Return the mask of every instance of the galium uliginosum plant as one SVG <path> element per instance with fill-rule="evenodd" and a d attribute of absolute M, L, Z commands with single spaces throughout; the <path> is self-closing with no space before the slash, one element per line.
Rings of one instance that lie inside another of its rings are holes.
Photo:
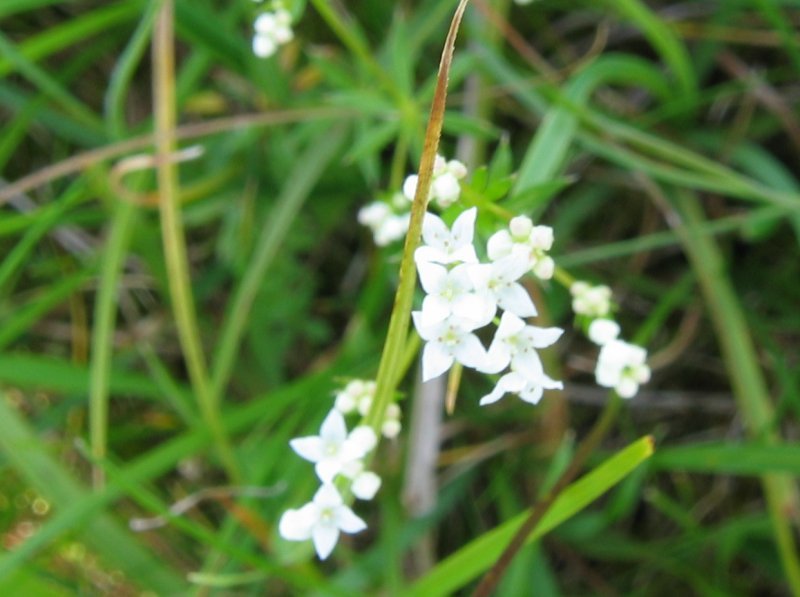
<path fill-rule="evenodd" d="M 547 374 L 538 351 L 554 345 L 563 333 L 562 328 L 537 326 L 531 321 L 539 312 L 524 283 L 543 283 L 546 290 L 553 281 L 569 286 L 576 327 L 600 348 L 594 375 L 598 384 L 631 399 L 650 376 L 645 349 L 621 339 L 609 287 L 576 280 L 558 267 L 550 253 L 555 238 L 553 229 L 519 213 L 495 222 L 494 230 L 483 243 L 476 231 L 478 216 L 487 221 L 505 211 L 490 201 L 465 200 L 462 187 L 468 175 L 467 168 L 457 160 L 447 160 L 437 152 L 443 114 L 447 75 L 456 29 L 466 2 L 462 1 L 447 40 L 418 175 L 409 175 L 400 189 L 360 209 L 357 220 L 371 230 L 376 245 L 389 246 L 405 237 L 398 288 L 386 342 L 376 380 L 352 380 L 337 393 L 317 435 L 292 439 L 291 448 L 301 457 L 313 463 L 320 486 L 308 504 L 284 512 L 278 525 L 282 538 L 292 541 L 311 541 L 320 560 L 329 557 L 341 533 L 359 533 L 367 524 L 350 508 L 354 500 L 371 500 L 382 481 L 369 467 L 370 456 L 377 447 L 379 436 L 394 438 L 400 431 L 400 410 L 393 400 L 410 318 L 422 342 L 421 361 L 423 382 L 435 378 L 451 370 L 466 367 L 490 377 L 494 387 L 479 400 L 481 405 L 490 405 L 510 394 L 533 406 L 541 400 L 544 390 L 563 390 L 563 383 Z M 475 332 L 488 326 L 495 328 L 487 349 Z M 425 297 L 412 312 L 412 304 L 417 275 Z M 349 432 L 344 416 L 363 416 Z"/>
<path fill-rule="evenodd" d="M 538 327 L 526 321 L 536 316 L 538 311 L 522 280 L 550 281 L 558 270 L 549 252 L 555 239 L 552 227 L 534 224 L 528 216 L 518 214 L 480 246 L 474 230 L 479 208 L 461 203 L 459 182 L 467 172 L 461 163 L 437 156 L 429 203 L 448 208 L 448 214 L 460 210 L 450 226 L 431 210 L 424 214 L 421 245 L 414 252 L 414 261 L 424 296 L 419 309 L 411 313 L 415 329 L 424 342 L 421 361 L 423 382 L 447 373 L 456 363 L 497 378 L 493 389 L 479 400 L 481 405 L 489 405 L 512 393 L 531 405 L 539 402 L 545 390 L 563 389 L 562 382 L 549 377 L 537 352 L 554 344 L 564 332 L 560 327 Z M 355 533 L 367 527 L 345 504 L 338 487 L 346 487 L 358 499 L 372 499 L 381 484 L 378 476 L 366 469 L 365 457 L 374 449 L 378 439 L 370 426 L 358 426 L 348 433 L 342 415 L 352 413 L 367 414 L 372 404 L 375 382 L 355 379 L 338 393 L 318 436 L 294 439 L 290 445 L 300 456 L 314 463 L 321 485 L 313 500 L 298 510 L 288 510 L 279 523 L 282 537 L 292 540 L 312 540 L 320 559 L 328 556 L 340 532 Z M 600 386 L 614 389 L 623 398 L 632 398 L 650 376 L 645 349 L 620 339 L 620 327 L 613 318 L 611 289 L 579 280 L 568 283 L 577 325 L 600 349 L 594 376 Z M 383 213 L 408 225 L 409 215 L 381 201 L 362 208 L 358 219 L 372 230 L 377 245 L 391 244 L 383 223 L 366 214 Z M 391 403 L 381 425 L 384 436 L 393 437 L 400 431 L 398 405 Z M 487 325 L 496 327 L 489 348 L 484 347 L 476 332 Z M 443 206 L 436 182 L 447 176 L 446 200 Z M 405 180 L 404 195 L 418 183 L 414 174 Z M 559 271 L 558 280 L 571 281 L 569 274 Z"/>

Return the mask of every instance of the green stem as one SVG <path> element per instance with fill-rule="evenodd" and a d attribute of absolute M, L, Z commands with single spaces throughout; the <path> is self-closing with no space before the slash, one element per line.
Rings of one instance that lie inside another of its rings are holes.
<path fill-rule="evenodd" d="M 170 158 L 175 149 L 175 129 L 176 119 L 173 27 L 174 24 L 173 0 L 166 0 L 161 8 L 156 25 L 153 45 L 154 67 L 154 105 L 156 130 L 157 170 L 162 236 L 165 254 L 169 286 L 179 338 L 192 386 L 196 395 L 201 414 L 213 437 L 223 465 L 232 482 L 239 483 L 241 476 L 231 445 L 222 423 L 218 402 L 214 397 L 204 358 L 194 305 L 192 299 L 184 230 L 178 203 L 178 181 L 176 167 Z"/>
<path fill-rule="evenodd" d="M 132 203 L 120 201 L 115 208 L 101 268 L 99 289 L 94 311 L 94 323 L 92 332 L 89 397 L 89 420 L 91 453 L 93 461 L 92 476 L 95 489 L 101 489 L 105 483 L 105 478 L 101 463 L 105 459 L 107 447 L 108 409 L 114 329 L 116 316 L 117 293 L 120 274 L 125 257 L 136 210 Z"/>
<path fill-rule="evenodd" d="M 414 252 L 419 244 L 436 155 L 443 122 L 446 102 L 448 75 L 454 51 L 455 40 L 468 0 L 461 0 L 456 10 L 445 43 L 440 63 L 437 83 L 424 141 L 418 176 L 418 183 L 411 210 L 409 229 L 405 241 L 399 276 L 399 281 L 387 334 L 377 374 L 375 397 L 365 420 L 379 435 L 386 409 L 393 399 L 398 380 L 397 371 L 402 367 L 404 347 L 407 339 L 413 296 L 416 283 L 416 270 L 414 260 Z"/>

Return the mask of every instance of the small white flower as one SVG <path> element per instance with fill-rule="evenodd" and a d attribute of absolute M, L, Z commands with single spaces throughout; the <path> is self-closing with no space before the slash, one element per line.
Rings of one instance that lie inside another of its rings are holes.
<path fill-rule="evenodd" d="M 602 346 L 611 341 L 616 339 L 620 332 L 620 326 L 613 320 L 605 318 L 600 318 L 592 321 L 588 329 L 588 336 L 591 341 L 598 345 Z"/>
<path fill-rule="evenodd" d="M 344 418 L 338 410 L 333 408 L 322 423 L 319 436 L 310 436 L 292 439 L 289 444 L 295 452 L 303 458 L 315 464 L 315 470 L 322 483 L 330 483 L 348 462 L 360 459 L 375 447 L 377 440 L 373 431 L 368 427 L 358 427 L 348 436 Z"/>
<path fill-rule="evenodd" d="M 491 404 L 498 401 L 507 393 L 516 393 L 523 401 L 533 404 L 539 403 L 545 389 L 563 389 L 563 383 L 549 378 L 540 366 L 538 371 L 527 371 L 525 375 L 513 370 L 500 378 L 492 392 L 481 398 L 479 405 Z"/>
<path fill-rule="evenodd" d="M 413 201 L 415 195 L 418 182 L 418 174 L 413 174 L 406 177 L 403 184 L 402 189 L 403 194 L 409 201 Z"/>
<path fill-rule="evenodd" d="M 379 246 L 385 246 L 404 237 L 408 229 L 411 214 L 395 214 L 387 203 L 376 201 L 361 208 L 357 216 L 359 223 L 369 227 L 372 231 L 375 244 Z"/>
<path fill-rule="evenodd" d="M 473 207 L 460 214 L 450 230 L 438 216 L 428 212 L 424 215 L 422 235 L 424 244 L 415 251 L 415 258 L 416 262 L 425 261 L 443 264 L 460 263 L 477 263 L 478 261 L 473 244 L 474 228 L 477 213 L 477 209 Z"/>
<path fill-rule="evenodd" d="M 612 340 L 601 347 L 595 372 L 596 382 L 602 387 L 613 388 L 621 398 L 632 398 L 637 392 L 640 384 L 646 383 L 650 378 L 651 372 L 646 363 L 647 353 L 645 349 L 636 345 L 620 340 Z"/>
<path fill-rule="evenodd" d="M 510 365 L 511 369 L 535 381 L 541 377 L 540 373 L 542 366 L 537 350 L 551 345 L 556 342 L 563 332 L 561 328 L 543 328 L 530 325 L 526 325 L 524 321 L 509 311 L 504 311 L 500 323 L 488 352 L 488 362 L 479 370 L 489 373 L 496 373 Z"/>
<path fill-rule="evenodd" d="M 377 474 L 371 471 L 363 471 L 354 477 L 351 487 L 351 491 L 356 498 L 363 500 L 372 500 L 381 486 L 381 479 Z"/>
<path fill-rule="evenodd" d="M 443 209 L 448 207 L 457 201 L 460 195 L 460 185 L 456 177 L 451 172 L 445 172 L 440 176 L 436 177 L 432 183 L 432 195 L 438 206 Z"/>
<path fill-rule="evenodd" d="M 303 541 L 311 539 L 319 558 L 323 560 L 329 556 L 338 541 L 340 531 L 350 534 L 359 532 L 365 529 L 367 525 L 363 520 L 353 513 L 351 509 L 345 505 L 339 493 L 332 484 L 325 483 L 317 491 L 312 501 L 297 510 L 291 509 L 286 511 L 282 516 L 279 522 L 279 533 L 284 539 L 292 541 Z"/>
<path fill-rule="evenodd" d="M 611 290 L 608 286 L 602 285 L 593 286 L 586 282 L 582 281 L 576 281 L 570 287 L 570 292 L 572 296 L 572 309 L 576 314 L 596 318 L 605 318 L 611 311 L 611 302 L 612 294 Z"/>
<path fill-rule="evenodd" d="M 478 294 L 488 297 L 490 301 L 503 309 L 521 317 L 527 317 L 536 315 L 537 311 L 529 294 L 517 280 L 528 271 L 528 261 L 523 255 L 511 255 L 488 264 L 472 264 L 466 266 Z M 490 315 L 494 317 L 494 309 Z"/>
<path fill-rule="evenodd" d="M 401 408 L 395 403 L 391 403 L 387 408 L 384 421 L 381 427 L 381 432 L 384 437 L 391 439 L 397 437 L 401 429 L 400 416 L 401 418 Z"/>
<path fill-rule="evenodd" d="M 477 327 L 482 327 L 490 322 L 496 310 L 496 305 L 487 296 L 480 296 L 473 292 L 474 288 L 468 265 L 462 264 L 448 270 L 445 266 L 430 262 L 420 261 L 417 264 L 421 285 L 427 294 L 422 305 L 422 311 L 425 315 L 425 320 L 432 323 L 442 321 L 451 315 L 474 321 Z"/>
<path fill-rule="evenodd" d="M 412 315 L 418 333 L 426 341 L 422 356 L 422 372 L 423 382 L 439 376 L 446 371 L 457 361 L 466 366 L 478 369 L 485 364 L 487 357 L 486 351 L 478 338 L 471 332 L 476 329 L 473 322 L 452 316 L 443 321 L 437 322 L 427 321 L 423 313 L 415 310 Z"/>
<path fill-rule="evenodd" d="M 373 228 L 380 226 L 386 219 L 392 215 L 392 212 L 389 206 L 385 203 L 381 201 L 375 201 L 362 207 L 359 211 L 357 217 L 359 223 L 366 226 Z"/>
<path fill-rule="evenodd" d="M 531 220 L 525 216 L 519 216 L 512 219 L 509 225 L 509 229 L 499 231 L 490 237 L 487 246 L 487 252 L 491 260 L 495 261 L 511 255 L 523 255 L 528 261 L 528 269 L 541 279 L 549 279 L 553 276 L 555 265 L 552 259 L 547 253 L 551 248 L 554 240 L 552 227 L 546 226 L 534 226 Z"/>
<path fill-rule="evenodd" d="M 282 7 L 275 10 L 261 13 L 256 19 L 253 26 L 255 32 L 252 43 L 253 51 L 256 56 L 266 58 L 274 54 L 280 45 L 286 44 L 293 39 L 294 35 L 291 26 L 291 14 Z"/>

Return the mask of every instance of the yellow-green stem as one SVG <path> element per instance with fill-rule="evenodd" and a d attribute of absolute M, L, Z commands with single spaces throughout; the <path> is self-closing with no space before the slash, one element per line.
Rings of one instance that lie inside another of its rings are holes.
<path fill-rule="evenodd" d="M 375 398 L 364 422 L 379 432 L 387 407 L 391 403 L 398 380 L 397 371 L 402 363 L 404 346 L 407 338 L 412 302 L 416 281 L 414 254 L 420 240 L 424 215 L 427 207 L 427 198 L 431 183 L 434 161 L 436 156 L 443 123 L 447 92 L 448 75 L 453 56 L 455 40 L 468 0 L 461 0 L 454 15 L 442 54 L 433 102 L 425 136 L 418 176 L 418 184 L 412 205 L 410 222 L 400 267 L 399 281 L 386 339 L 377 374 Z"/>
<path fill-rule="evenodd" d="M 167 275 L 174 314 L 180 342 L 190 379 L 202 417 L 213 438 L 223 466 L 232 482 L 239 483 L 240 475 L 234 454 L 222 423 L 218 402 L 214 397 L 207 370 L 192 297 L 184 231 L 178 201 L 178 181 L 175 163 L 169 159 L 175 148 L 176 105 L 175 98 L 174 47 L 173 33 L 174 17 L 172 0 L 166 0 L 161 8 L 156 25 L 153 45 L 155 134 L 157 158 L 157 174 L 162 235 L 167 269 Z"/>

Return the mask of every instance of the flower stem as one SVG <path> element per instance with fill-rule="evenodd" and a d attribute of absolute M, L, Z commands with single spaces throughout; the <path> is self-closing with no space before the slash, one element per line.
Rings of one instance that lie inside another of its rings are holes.
<path fill-rule="evenodd" d="M 176 116 L 173 27 L 174 23 L 173 0 L 165 0 L 158 15 L 153 42 L 155 133 L 160 216 L 169 287 L 179 338 L 191 382 L 201 414 L 215 442 L 222 464 L 233 483 L 240 482 L 239 469 L 221 419 L 218 402 L 214 397 L 203 353 L 191 291 L 185 236 L 178 201 L 178 181 L 175 163 L 169 157 L 174 153 Z"/>
<path fill-rule="evenodd" d="M 460 0 L 451 24 L 442 53 L 435 92 L 427 126 L 419 169 L 416 193 L 412 204 L 409 228 L 405 241 L 399 276 L 399 282 L 390 319 L 389 326 L 377 374 L 375 397 L 364 422 L 379 434 L 386 410 L 393 398 L 395 389 L 399 380 L 396 372 L 402 365 L 404 348 L 407 337 L 414 290 L 416 285 L 416 271 L 414 261 L 414 253 L 420 241 L 423 220 L 427 205 L 427 199 L 431 183 L 434 163 L 441 133 L 446 102 L 448 77 L 454 51 L 455 40 L 468 0 Z"/>

